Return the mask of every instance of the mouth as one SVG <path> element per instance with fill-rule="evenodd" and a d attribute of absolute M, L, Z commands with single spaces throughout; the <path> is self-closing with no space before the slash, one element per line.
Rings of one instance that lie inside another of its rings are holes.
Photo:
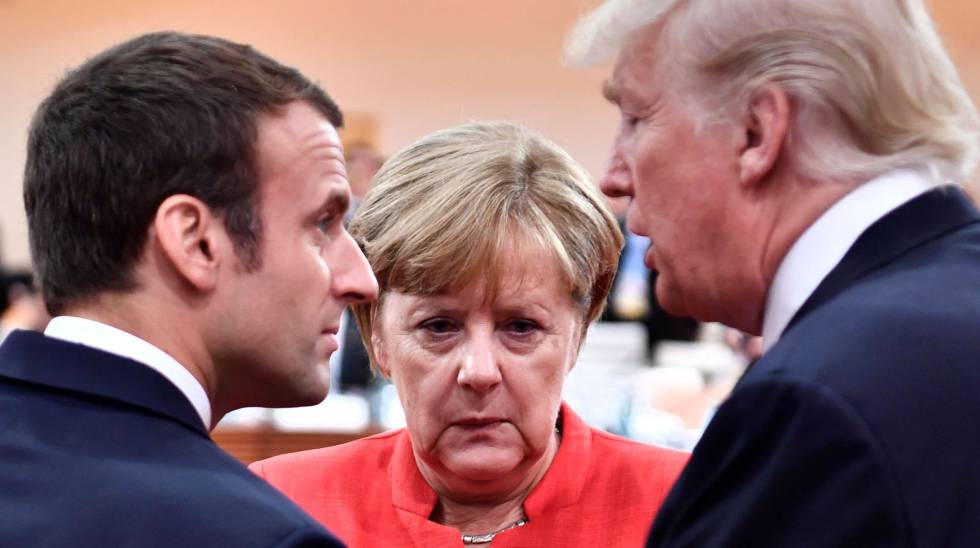
<path fill-rule="evenodd" d="M 644 262 L 646 266 L 652 270 L 657 270 L 657 266 L 656 262 L 655 253 L 654 243 L 651 241 L 644 254 Z"/>
<path fill-rule="evenodd" d="M 453 425 L 461 428 L 465 430 L 474 432 L 488 430 L 495 428 L 502 425 L 507 422 L 505 419 L 497 417 L 472 417 L 453 422 Z"/>
<path fill-rule="evenodd" d="M 335 351 L 339 349 L 339 342 L 337 334 L 339 329 L 336 327 L 327 327 L 321 331 L 320 339 L 324 341 L 324 351 L 328 359 Z"/>

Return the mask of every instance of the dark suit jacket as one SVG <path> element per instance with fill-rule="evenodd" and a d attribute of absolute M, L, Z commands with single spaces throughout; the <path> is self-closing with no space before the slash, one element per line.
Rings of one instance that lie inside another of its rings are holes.
<path fill-rule="evenodd" d="M 10 335 L 0 348 L 0 547 L 254 547 L 343 546 L 287 499 L 214 444 L 190 403 L 167 379 L 146 366 L 118 356 L 30 332 L 18 331 Z"/>
<path fill-rule="evenodd" d="M 749 369 L 711 423 L 654 524 L 647 546 L 686 547 L 910 547 L 977 548 L 980 538 L 980 213 L 957 188 L 933 190 L 896 209 L 867 230 L 806 302 L 776 345 Z"/>

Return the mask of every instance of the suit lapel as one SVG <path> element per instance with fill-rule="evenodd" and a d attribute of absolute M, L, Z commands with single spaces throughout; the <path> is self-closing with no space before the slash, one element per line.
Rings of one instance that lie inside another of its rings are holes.
<path fill-rule="evenodd" d="M 162 375 L 141 363 L 82 345 L 47 337 L 39 333 L 15 330 L 0 346 L 0 376 L 53 388 L 81 393 L 123 403 L 169 417 L 208 437 L 199 415 L 184 394 Z"/>
<path fill-rule="evenodd" d="M 787 333 L 801 319 L 824 303 L 834 298 L 861 277 L 914 248 L 962 226 L 980 221 L 980 213 L 960 189 L 956 187 L 943 187 L 926 192 L 886 215 L 866 230 L 848 251 L 842 260 L 826 277 L 794 316 L 786 328 Z"/>

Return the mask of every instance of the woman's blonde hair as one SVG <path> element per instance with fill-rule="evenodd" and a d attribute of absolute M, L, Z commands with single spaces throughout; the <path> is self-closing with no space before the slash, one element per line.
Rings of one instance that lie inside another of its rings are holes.
<path fill-rule="evenodd" d="M 395 154 L 384 164 L 350 225 L 350 232 L 364 251 L 378 280 L 381 295 L 377 303 L 362 303 L 352 307 L 373 365 L 376 361 L 371 340 L 374 319 L 386 293 L 392 291 L 416 295 L 433 295 L 457 291 L 478 280 L 486 283 L 486 299 L 492 299 L 502 278 L 502 256 L 515 242 L 524 250 L 540 250 L 543 256 L 532 260 L 554 260 L 564 279 L 553 281 L 568 286 L 573 299 L 583 308 L 583 329 L 600 315 L 616 272 L 623 239 L 617 223 L 586 171 L 558 146 L 538 134 L 512 123 L 479 122 L 435 132 Z"/>

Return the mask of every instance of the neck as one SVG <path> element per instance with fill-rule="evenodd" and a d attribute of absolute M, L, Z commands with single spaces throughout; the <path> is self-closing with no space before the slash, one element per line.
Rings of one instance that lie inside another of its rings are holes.
<path fill-rule="evenodd" d="M 430 519 L 438 523 L 458 529 L 463 534 L 480 535 L 492 532 L 506 527 L 524 517 L 523 502 L 526 495 L 504 501 L 490 504 L 484 504 L 460 503 L 444 497 L 440 497 Z"/>
<path fill-rule="evenodd" d="M 740 315 L 741 322 L 732 326 L 746 332 L 757 335 L 761 334 L 765 304 L 768 297 L 768 288 L 772 285 L 776 272 L 792 246 L 806 230 L 830 207 L 854 189 L 856 185 L 836 182 L 820 182 L 793 180 L 783 180 L 774 186 L 778 195 L 760 200 L 762 210 L 756 213 L 761 225 L 745 233 L 760 234 L 756 251 L 750 255 L 758 258 L 754 268 L 756 283 L 752 285 L 758 289 L 749 311 Z"/>
<path fill-rule="evenodd" d="M 196 331 L 195 325 L 192 319 L 184 317 L 177 319 L 164 303 L 149 300 L 137 293 L 103 294 L 68 308 L 62 314 L 97 321 L 124 331 L 142 339 L 170 355 L 201 384 L 209 398 L 213 398 L 212 381 L 209 374 L 208 361 L 201 358 L 207 354 L 202 352 L 203 346 L 198 338 L 188 335 Z M 212 427 L 221 417 L 213 412 Z"/>
<path fill-rule="evenodd" d="M 528 495 L 538 485 L 550 466 L 557 452 L 560 441 L 559 435 L 555 432 L 553 441 L 545 455 L 537 461 L 514 487 L 497 496 L 475 495 L 473 491 L 463 493 L 461 488 L 451 492 L 445 488 L 445 483 L 437 480 L 432 476 L 432 471 L 417 459 L 420 471 L 427 481 L 437 493 L 437 502 L 430 517 L 432 521 L 458 529 L 462 534 L 479 535 L 497 531 L 511 525 L 525 516 L 523 506 Z"/>

